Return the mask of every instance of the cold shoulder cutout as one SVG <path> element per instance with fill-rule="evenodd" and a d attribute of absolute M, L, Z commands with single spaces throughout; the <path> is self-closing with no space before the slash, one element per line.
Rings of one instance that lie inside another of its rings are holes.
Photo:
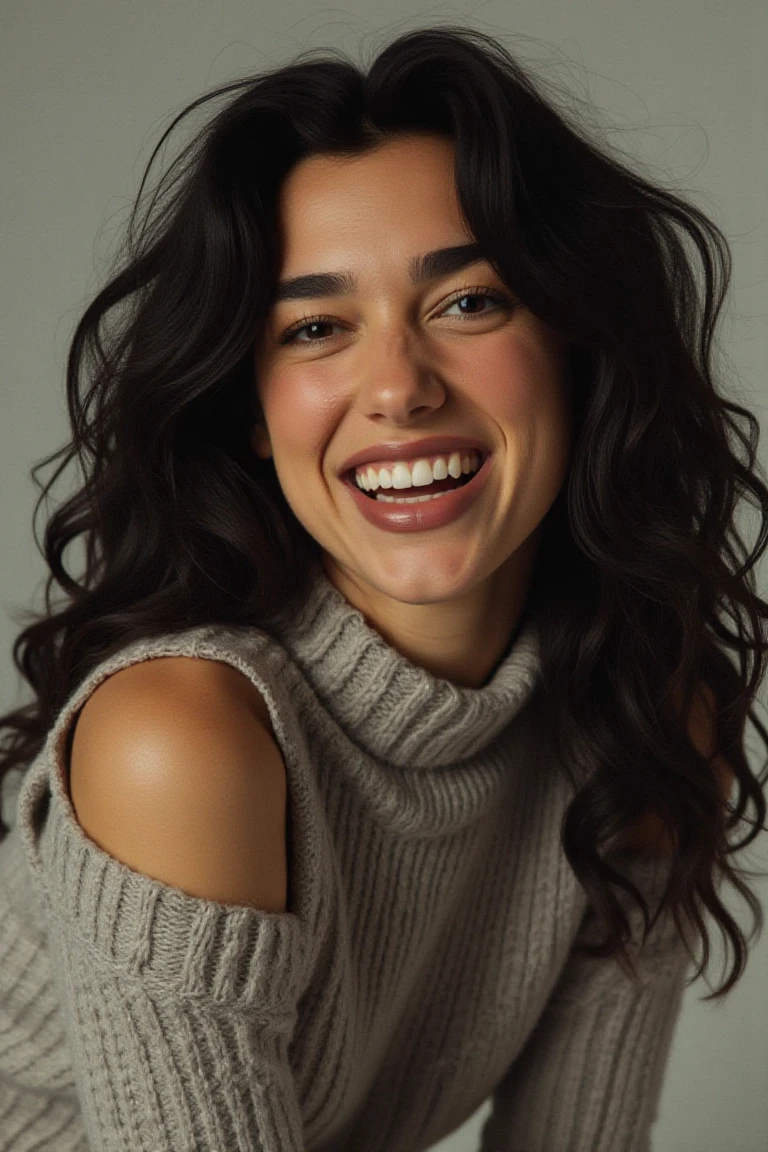
<path fill-rule="evenodd" d="M 149 875 L 194 896 L 284 913 L 287 904 L 286 771 L 280 750 L 252 704 L 257 689 L 241 673 L 220 662 L 184 657 L 145 660 L 114 672 L 96 687 L 78 714 L 76 731 L 69 756 L 69 796 L 79 824 L 92 841 L 134 870 Z M 231 671 L 235 680 L 221 673 Z"/>

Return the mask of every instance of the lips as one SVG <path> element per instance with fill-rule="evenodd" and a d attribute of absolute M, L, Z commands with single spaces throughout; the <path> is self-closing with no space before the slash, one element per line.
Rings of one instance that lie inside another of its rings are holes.
<path fill-rule="evenodd" d="M 480 440 L 464 436 L 445 436 L 428 437 L 412 441 L 397 441 L 381 442 L 363 449 L 348 458 L 341 466 L 338 473 L 342 477 L 351 473 L 360 466 L 374 462 L 406 460 L 429 456 L 449 454 L 458 451 L 479 451 L 484 459 L 491 455 L 491 449 Z"/>

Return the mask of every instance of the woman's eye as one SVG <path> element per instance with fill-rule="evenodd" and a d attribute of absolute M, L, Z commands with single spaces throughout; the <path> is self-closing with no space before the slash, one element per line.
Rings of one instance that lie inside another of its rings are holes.
<path fill-rule="evenodd" d="M 338 322 L 328 315 L 306 318 L 302 324 L 286 331 L 281 339 L 281 344 L 321 344 L 332 337 L 323 335 L 317 339 L 297 339 L 301 332 L 339 326 Z M 516 303 L 509 297 L 497 292 L 483 291 L 478 290 L 469 292 L 465 291 L 453 298 L 437 315 L 444 315 L 450 309 L 468 300 L 490 300 L 507 309 L 512 308 Z M 459 312 L 458 317 L 462 320 L 471 320 L 477 317 L 482 317 L 495 309 L 483 306 L 467 312 Z"/>
<path fill-rule="evenodd" d="M 321 317 L 322 318 L 311 319 L 300 326 L 286 332 L 281 340 L 281 344 L 296 343 L 320 343 L 329 337 L 322 337 L 318 340 L 297 340 L 299 333 L 313 329 L 338 326 L 332 319 Z"/>
<path fill-rule="evenodd" d="M 505 299 L 495 293 L 485 292 L 465 292 L 461 296 L 457 297 L 445 308 L 441 314 L 444 314 L 447 310 L 467 300 L 495 300 L 499 303 L 505 303 Z M 469 312 L 458 313 L 463 318 L 486 314 L 490 309 L 483 307 Z"/>

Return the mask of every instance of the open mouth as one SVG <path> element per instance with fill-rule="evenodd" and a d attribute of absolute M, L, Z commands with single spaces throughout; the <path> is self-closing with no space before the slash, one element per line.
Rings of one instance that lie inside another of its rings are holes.
<path fill-rule="evenodd" d="M 492 453 L 484 451 L 480 453 L 480 468 L 456 478 L 449 476 L 443 480 L 436 480 L 428 485 L 414 486 L 405 489 L 381 488 L 366 490 L 358 485 L 355 478 L 355 468 L 343 474 L 342 480 L 353 488 L 374 501 L 379 492 L 388 495 L 399 495 L 403 498 L 431 495 L 435 495 L 442 492 L 453 491 L 469 484 L 480 472 Z"/>

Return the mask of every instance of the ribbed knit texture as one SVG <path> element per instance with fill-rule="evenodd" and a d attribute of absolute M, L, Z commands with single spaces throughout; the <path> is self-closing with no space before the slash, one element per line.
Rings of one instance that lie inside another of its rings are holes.
<path fill-rule="evenodd" d="M 482 1152 L 646 1152 L 690 959 L 666 914 L 639 953 L 641 917 L 628 898 L 640 982 L 635 984 L 615 961 L 573 956 L 574 941 L 597 938 L 587 900 L 560 848 L 560 823 L 572 792 L 542 730 L 537 621 L 529 614 L 484 686 L 464 689 L 430 674 L 392 649 L 321 573 L 295 625 L 276 639 L 256 629 L 208 626 L 126 648 L 94 669 L 62 708 L 40 754 L 23 776 L 13 829 L 0 848 L 0 1152 L 420 1152 L 451 1133 L 492 1094 L 494 1110 L 483 1128 Z M 74 716 L 98 683 L 120 667 L 169 654 L 226 661 L 251 679 L 265 699 L 286 766 L 291 820 L 288 911 L 278 914 L 198 898 L 134 871 L 99 848 L 80 828 L 68 797 L 65 741 Z M 666 865 L 643 854 L 621 864 L 653 902 Z"/>

